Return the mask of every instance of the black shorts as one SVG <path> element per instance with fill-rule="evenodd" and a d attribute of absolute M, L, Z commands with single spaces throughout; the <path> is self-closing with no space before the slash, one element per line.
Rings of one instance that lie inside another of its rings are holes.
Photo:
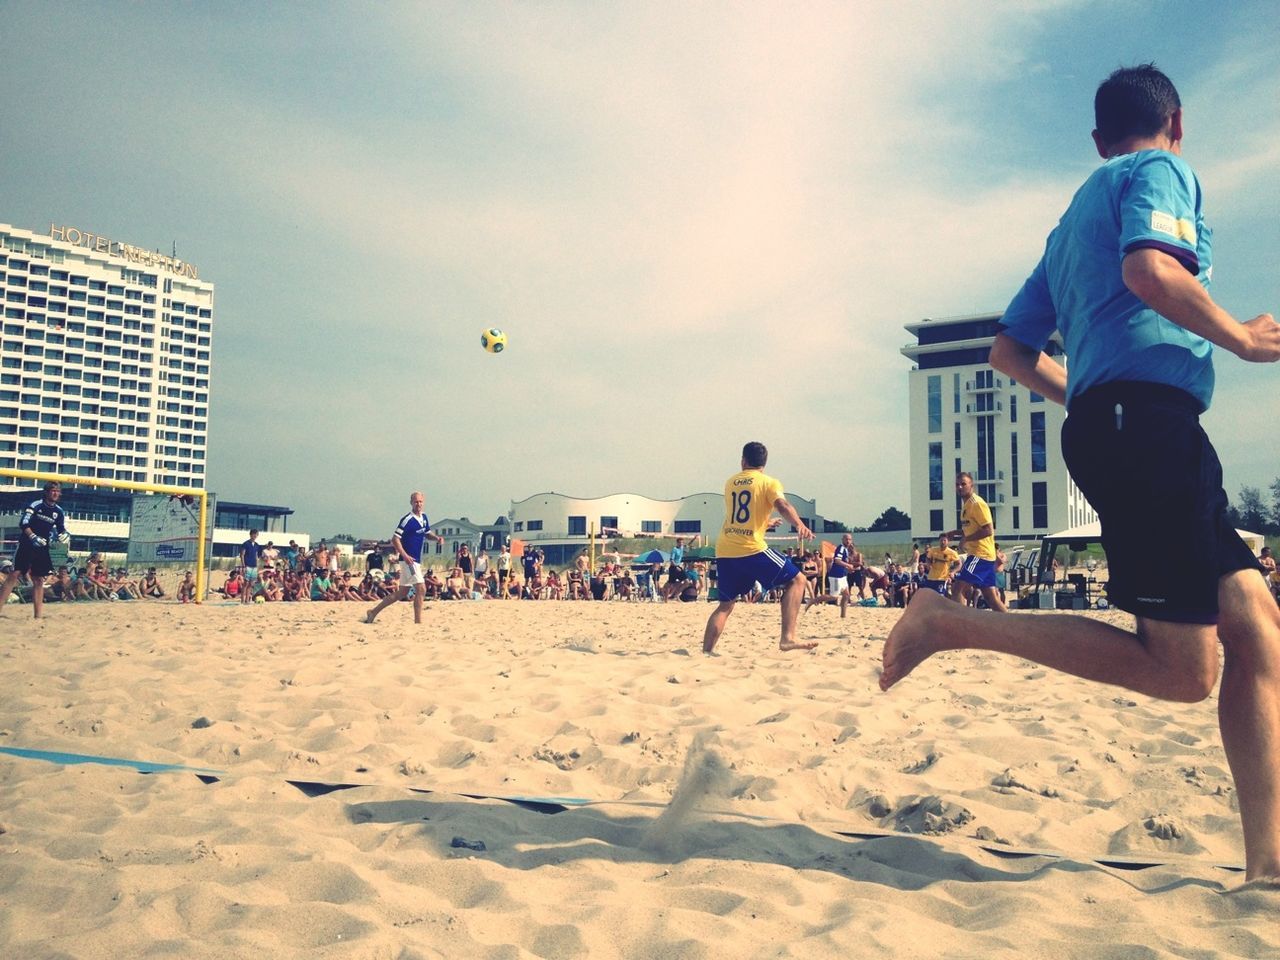
<path fill-rule="evenodd" d="M 34 578 L 46 576 L 54 571 L 48 547 L 41 547 L 33 543 L 24 536 L 20 539 L 14 558 L 14 569 L 21 574 L 27 574 Z"/>
<path fill-rule="evenodd" d="M 681 567 L 673 564 L 669 566 L 668 574 L 670 582 L 682 582 L 687 579 L 686 571 Z"/>
<path fill-rule="evenodd" d="M 1220 461 L 1199 423 L 1199 402 L 1186 392 L 1161 384 L 1125 381 L 1099 385 L 1074 398 L 1062 430 L 1062 452 L 1072 478 L 1099 515 L 1109 571 L 1107 595 L 1113 605 L 1141 617 L 1170 622 L 1212 624 L 1218 621 L 1218 579 L 1237 570 L 1261 569 L 1252 552 L 1227 519 L 1228 499 L 1224 490 Z"/>

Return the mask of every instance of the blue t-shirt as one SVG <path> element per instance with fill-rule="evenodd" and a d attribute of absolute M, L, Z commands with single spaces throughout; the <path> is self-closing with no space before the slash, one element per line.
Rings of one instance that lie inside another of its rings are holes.
<path fill-rule="evenodd" d="M 405 552 L 417 562 L 421 562 L 426 535 L 430 529 L 429 521 L 426 515 L 416 516 L 411 512 L 403 516 L 397 525 L 394 536 L 398 537 Z"/>
<path fill-rule="evenodd" d="M 1156 248 L 1174 257 L 1207 288 L 1211 273 L 1211 231 L 1203 222 L 1201 189 L 1193 170 L 1178 155 L 1162 150 L 1146 150 L 1109 159 L 1084 182 L 1049 238 L 1040 263 L 1006 310 L 1000 324 L 1007 335 L 1033 349 L 1043 350 L 1055 329 L 1061 332 L 1068 359 L 1067 402 L 1092 386 L 1114 381 L 1131 380 L 1168 384 L 1194 395 L 1207 410 L 1214 388 L 1211 344 L 1148 307 L 1124 285 L 1120 264 L 1126 254 L 1140 248 Z"/>
<path fill-rule="evenodd" d="M 683 561 L 684 549 L 680 546 L 674 546 L 670 553 L 670 564 L 679 566 Z"/>
<path fill-rule="evenodd" d="M 848 567 L 842 566 L 833 562 L 828 567 L 828 576 L 835 577 L 847 577 L 850 572 Z M 833 561 L 837 559 L 849 563 L 849 549 L 842 544 L 835 547 L 832 559 Z"/>
<path fill-rule="evenodd" d="M 243 542 L 241 549 L 243 556 L 243 563 L 246 568 L 256 568 L 258 565 L 258 557 L 262 547 L 255 541 L 250 539 Z"/>

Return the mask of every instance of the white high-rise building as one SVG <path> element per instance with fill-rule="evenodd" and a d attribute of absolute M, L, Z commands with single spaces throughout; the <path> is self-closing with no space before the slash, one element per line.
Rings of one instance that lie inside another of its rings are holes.
<path fill-rule="evenodd" d="M 954 476 L 962 470 L 973 474 L 978 494 L 991 506 L 998 541 L 1029 540 L 1097 519 L 1095 513 L 1071 480 L 1061 454 L 1060 433 L 1066 410 L 993 369 L 987 361 L 1002 313 L 921 320 L 905 327 L 917 340 L 900 351 L 916 364 L 909 374 L 910 455 L 910 497 L 913 538 L 927 541 L 959 526 L 959 502 L 954 490 Z M 1066 363 L 1056 334 L 1046 351 L 1060 363 Z"/>
<path fill-rule="evenodd" d="M 214 289 L 190 263 L 68 226 L 52 225 L 48 234 L 39 234 L 0 223 L 0 298 L 4 310 L 0 347 L 0 467 L 96 478 L 201 488 L 205 486 Z M 0 477 L 0 490 L 31 486 L 31 482 Z"/>

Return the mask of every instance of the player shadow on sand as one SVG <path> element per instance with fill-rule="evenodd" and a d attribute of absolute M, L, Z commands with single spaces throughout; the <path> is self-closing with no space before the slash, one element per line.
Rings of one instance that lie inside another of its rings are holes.
<path fill-rule="evenodd" d="M 482 853 L 459 850 L 458 855 L 481 857 L 508 868 L 526 871 L 581 860 L 669 865 L 690 859 L 771 864 L 798 870 L 821 870 L 859 882 L 874 883 L 905 891 L 920 891 L 938 882 L 1013 882 L 1037 880 L 1052 872 L 1077 873 L 1104 872 L 1143 893 L 1156 894 L 1194 885 L 1215 892 L 1227 892 L 1233 884 L 1199 877 L 1170 877 L 1168 869 L 1120 875 L 1097 863 L 1043 854 L 999 854 L 975 843 L 972 855 L 946 848 L 927 837 L 900 835 L 865 837 L 824 834 L 804 825 L 743 820 L 736 815 L 704 812 L 655 850 L 653 832 L 656 816 L 608 812 L 603 805 L 564 809 L 554 814 L 540 813 L 503 800 L 466 801 L 406 799 L 348 803 L 345 813 L 355 825 L 420 824 L 423 835 L 448 854 L 453 836 L 484 840 L 487 849 Z M 1000 867 L 982 860 L 998 860 Z"/>

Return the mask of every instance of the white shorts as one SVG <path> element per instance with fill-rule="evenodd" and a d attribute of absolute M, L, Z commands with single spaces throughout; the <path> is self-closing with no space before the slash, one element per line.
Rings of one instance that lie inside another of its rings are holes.
<path fill-rule="evenodd" d="M 828 594 L 837 595 L 848 589 L 848 584 L 847 577 L 843 576 L 835 576 L 827 575 Z"/>
<path fill-rule="evenodd" d="M 403 586 L 424 584 L 424 577 L 422 564 L 414 562 L 407 562 L 401 559 L 400 564 L 400 585 Z"/>

